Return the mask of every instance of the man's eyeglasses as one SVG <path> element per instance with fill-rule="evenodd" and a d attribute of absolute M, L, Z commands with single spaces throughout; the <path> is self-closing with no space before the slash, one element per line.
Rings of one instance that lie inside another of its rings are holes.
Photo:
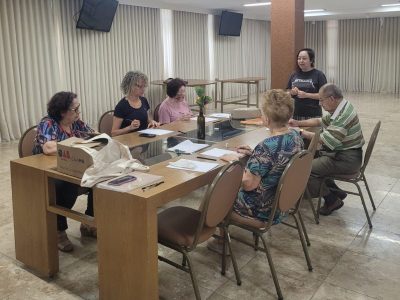
<path fill-rule="evenodd" d="M 135 84 L 135 87 L 142 89 L 146 88 L 148 86 L 146 85 L 141 85 Z"/>
<path fill-rule="evenodd" d="M 75 108 L 68 109 L 71 111 L 77 114 L 81 113 L 80 112 L 80 105 L 79 105 Z"/>

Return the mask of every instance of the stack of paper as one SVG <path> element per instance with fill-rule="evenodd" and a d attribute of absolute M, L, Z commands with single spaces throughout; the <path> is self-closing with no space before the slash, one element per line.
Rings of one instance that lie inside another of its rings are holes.
<path fill-rule="evenodd" d="M 240 154 L 236 152 L 231 150 L 217 148 L 213 148 L 213 149 L 208 150 L 201 153 L 201 155 L 209 156 L 219 158 L 223 156 L 224 155 L 229 154 L 233 154 L 238 155 Z"/>
<path fill-rule="evenodd" d="M 216 118 L 205 117 L 205 121 L 206 123 L 209 122 L 215 122 L 219 120 Z M 197 115 L 196 117 L 192 117 L 190 120 L 198 121 L 197 120 Z"/>
<path fill-rule="evenodd" d="M 187 170 L 205 173 L 215 168 L 220 165 L 217 163 L 212 163 L 196 161 L 194 160 L 181 159 L 179 160 L 174 162 L 170 162 L 168 166 L 166 167 L 171 168 L 178 169 Z"/>
<path fill-rule="evenodd" d="M 163 135 L 168 134 L 174 132 L 170 130 L 158 129 L 149 128 L 144 130 L 138 131 L 140 133 L 152 134 L 159 135 Z"/>
<path fill-rule="evenodd" d="M 206 144 L 202 144 L 194 143 L 189 140 L 184 140 L 186 141 L 182 142 L 175 146 L 170 148 L 168 148 L 168 151 L 183 153 L 191 154 L 197 151 L 207 147 L 210 145 Z"/>

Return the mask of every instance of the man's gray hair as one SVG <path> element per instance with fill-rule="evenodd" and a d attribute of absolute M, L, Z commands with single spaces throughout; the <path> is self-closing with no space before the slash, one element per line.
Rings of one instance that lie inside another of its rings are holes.
<path fill-rule="evenodd" d="M 136 85 L 142 80 L 146 87 L 148 84 L 148 77 L 143 73 L 139 71 L 130 71 L 128 72 L 127 72 L 123 79 L 121 84 L 120 87 L 123 94 L 127 96 L 130 92 L 134 85 Z"/>
<path fill-rule="evenodd" d="M 335 99 L 343 99 L 343 94 L 340 88 L 334 84 L 330 83 L 328 83 L 322 86 L 320 91 L 324 97 L 332 97 Z"/>

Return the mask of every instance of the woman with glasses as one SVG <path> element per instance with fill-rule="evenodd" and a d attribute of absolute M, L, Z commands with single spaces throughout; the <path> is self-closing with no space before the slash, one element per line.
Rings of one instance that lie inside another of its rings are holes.
<path fill-rule="evenodd" d="M 160 123 L 165 124 L 170 123 L 177 120 L 186 120 L 192 116 L 192 112 L 185 98 L 185 94 L 186 82 L 179 78 L 175 78 L 168 81 L 167 86 L 167 93 L 168 97 L 161 103 L 158 113 Z"/>
<path fill-rule="evenodd" d="M 33 154 L 55 155 L 57 150 L 57 143 L 68 138 L 73 137 L 85 138 L 87 133 L 94 132 L 89 126 L 80 119 L 80 104 L 77 98 L 77 95 L 71 92 L 59 92 L 54 95 L 48 103 L 47 108 L 48 115 L 41 120 L 37 127 L 37 135 L 34 142 Z M 79 194 L 79 186 L 68 182 L 57 180 L 55 184 L 56 190 L 56 204 L 71 209 L 75 203 L 76 199 Z M 58 245 L 60 251 L 69 252 L 73 250 L 73 245 L 65 232 L 68 227 L 66 217 L 57 215 Z M 80 229 L 82 236 L 97 237 L 97 232 L 96 228 L 81 223 Z M 93 217 L 93 197 L 91 189 L 88 195 L 88 203 L 85 214 Z"/>
<path fill-rule="evenodd" d="M 143 73 L 139 71 L 130 71 L 124 77 L 120 86 L 122 91 L 125 96 L 119 101 L 115 108 L 114 113 L 111 135 L 114 136 L 125 134 L 134 131 L 142 130 L 151 127 L 158 127 L 159 123 L 151 119 L 149 113 L 150 106 L 147 100 L 143 95 L 148 83 L 148 77 Z"/>
<path fill-rule="evenodd" d="M 290 77 L 287 85 L 287 89 L 295 101 L 295 107 L 293 119 L 299 120 L 303 120 L 322 116 L 322 110 L 319 104 L 319 89 L 328 82 L 323 72 L 315 68 L 315 54 L 313 50 L 309 48 L 300 49 L 297 55 L 297 67 L 295 72 Z"/>

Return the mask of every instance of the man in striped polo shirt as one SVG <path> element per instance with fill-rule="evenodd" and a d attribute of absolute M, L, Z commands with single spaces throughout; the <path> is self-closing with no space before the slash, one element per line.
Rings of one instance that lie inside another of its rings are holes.
<path fill-rule="evenodd" d="M 292 126 L 310 127 L 323 126 L 320 137 L 321 149 L 317 156 L 313 161 L 312 168 L 312 172 L 307 187 L 311 197 L 318 197 L 321 181 L 321 177 L 330 175 L 349 174 L 354 174 L 360 170 L 362 162 L 362 147 L 365 143 L 357 114 L 352 104 L 344 98 L 342 92 L 336 85 L 328 83 L 321 87 L 319 93 L 320 105 L 329 113 L 321 118 L 298 121 L 292 120 L 288 123 Z M 326 201 L 320 211 L 320 215 L 329 215 L 335 210 L 340 209 L 343 205 L 343 199 L 348 195 L 337 187 L 333 180 L 327 180 L 325 185 L 322 186 L 322 195 Z M 302 131 L 301 134 L 305 139 L 313 139 L 314 132 Z"/>

